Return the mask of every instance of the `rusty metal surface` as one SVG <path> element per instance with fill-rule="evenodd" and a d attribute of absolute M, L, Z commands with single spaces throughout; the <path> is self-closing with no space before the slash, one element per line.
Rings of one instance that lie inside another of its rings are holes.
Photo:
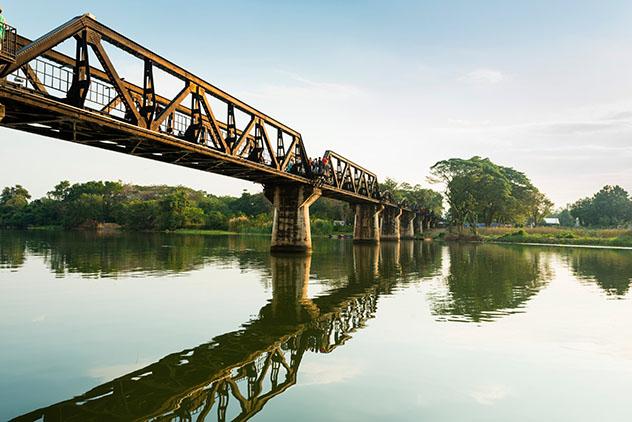
<path fill-rule="evenodd" d="M 14 38 L 17 48 L 14 61 L 1 68 L 0 102 L 6 107 L 6 117 L 0 122 L 2 126 L 60 139 L 261 183 L 301 183 L 322 187 L 324 196 L 351 202 L 385 202 L 380 194 L 376 175 L 330 150 L 324 154 L 329 164 L 314 174 L 300 133 L 98 22 L 87 14 L 72 19 L 34 41 L 16 34 Z M 143 61 L 141 75 L 123 74 L 115 65 L 108 53 L 117 49 Z M 170 98 L 155 91 L 154 71 L 160 71 L 181 86 L 180 91 Z M 58 52 L 53 48 L 68 40 L 75 43 L 75 58 Z M 142 86 L 134 84 L 129 80 L 143 80 Z M 91 51 L 98 63 L 90 63 Z M 220 120 L 220 114 L 226 116 L 225 121 Z"/>

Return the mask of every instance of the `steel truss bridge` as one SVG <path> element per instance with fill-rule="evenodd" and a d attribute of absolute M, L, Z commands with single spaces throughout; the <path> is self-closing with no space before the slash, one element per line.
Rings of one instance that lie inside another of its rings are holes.
<path fill-rule="evenodd" d="M 0 58 L 0 102 L 4 107 L 2 126 L 68 141 L 242 179 L 262 184 L 291 183 L 317 186 L 322 189 L 322 195 L 350 202 L 378 203 L 382 201 L 376 175 L 351 161 L 331 151 L 327 151 L 324 156 L 329 158 L 322 176 L 315 175 L 307 164 L 308 155 L 300 133 L 100 23 L 90 13 L 75 18 L 33 41 L 13 32 L 16 52 L 14 59 Z M 113 50 L 116 56 L 131 56 L 139 61 L 136 75 L 114 65 Z M 155 75 L 168 77 L 171 85 L 179 85 L 179 91 L 173 96 L 161 95 Z M 75 43 L 75 56 L 70 56 L 54 50 L 68 39 Z M 130 81 L 143 81 L 137 85 Z"/>
<path fill-rule="evenodd" d="M 73 19 L 35 40 L 28 39 L 6 25 L 0 58 L 0 125 L 40 135 L 228 176 L 263 184 L 266 197 L 271 201 L 275 210 L 271 246 L 272 251 L 311 251 L 309 208 L 321 195 L 350 203 L 355 211 L 354 240 L 360 242 L 412 238 L 421 227 L 412 223 L 418 214 L 423 216 L 423 210 L 413 210 L 403 204 L 395 204 L 388 192 L 380 192 L 377 175 L 331 150 L 324 152 L 322 165 L 312 166 L 300 133 L 100 23 L 89 13 Z M 61 53 L 59 46 L 74 42 L 74 55 Z M 118 60 L 126 62 L 123 67 L 113 64 Z"/>
<path fill-rule="evenodd" d="M 353 254 L 353 268 L 343 287 L 335 288 L 322 296 L 310 300 L 305 293 L 309 280 L 311 257 L 272 257 L 271 267 L 273 299 L 261 309 L 258 318 L 244 324 L 243 329 L 218 336 L 208 343 L 165 356 L 157 362 L 96 387 L 80 396 L 18 416 L 14 421 L 163 420 L 201 421 L 207 418 L 240 421 L 249 419 L 261 410 L 269 400 L 281 394 L 296 383 L 302 359 L 306 352 L 328 354 L 343 345 L 375 315 L 379 296 L 390 292 L 397 282 L 405 278 L 403 260 L 398 246 L 381 247 L 366 245 L 356 245 Z M 412 261 L 413 248 L 410 243 L 406 260 Z"/>

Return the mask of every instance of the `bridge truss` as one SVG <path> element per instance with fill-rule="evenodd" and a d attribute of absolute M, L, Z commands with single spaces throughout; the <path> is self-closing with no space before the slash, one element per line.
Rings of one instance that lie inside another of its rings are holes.
<path fill-rule="evenodd" d="M 265 114 L 98 22 L 93 16 L 86 14 L 73 19 L 34 41 L 16 34 L 17 53 L 14 60 L 0 64 L 0 102 L 6 108 L 2 126 L 82 144 L 261 183 L 297 183 L 319 185 L 324 195 L 349 202 L 381 202 L 376 175 L 340 155 L 328 151 L 329 164 L 323 174 L 315 175 L 308 163 L 308 155 L 300 133 L 275 119 Z M 116 57 L 131 56 L 137 63 L 138 72 L 125 72 L 125 68 L 114 64 Z M 55 48 L 68 41 L 74 42 L 75 57 L 58 52 Z M 158 89 L 161 81 L 168 81 L 169 88 L 177 88 L 174 94 L 168 95 Z"/>

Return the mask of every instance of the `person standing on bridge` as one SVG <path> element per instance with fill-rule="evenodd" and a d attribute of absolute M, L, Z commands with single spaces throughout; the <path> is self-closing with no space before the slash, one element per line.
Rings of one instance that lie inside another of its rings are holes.
<path fill-rule="evenodd" d="M 2 53 L 2 49 L 4 42 L 6 29 L 5 31 L 5 17 L 4 19 L 3 13 L 2 6 L 0 6 L 0 53 Z"/>

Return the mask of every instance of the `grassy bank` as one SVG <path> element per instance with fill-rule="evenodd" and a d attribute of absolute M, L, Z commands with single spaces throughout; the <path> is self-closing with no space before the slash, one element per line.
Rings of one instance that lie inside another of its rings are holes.
<path fill-rule="evenodd" d="M 479 230 L 479 239 L 470 239 L 473 240 L 480 240 L 488 242 L 525 243 L 578 245 L 595 246 L 632 247 L 632 231 L 624 229 L 600 229 L 566 228 L 536 227 L 519 229 L 511 228 L 484 228 Z"/>

